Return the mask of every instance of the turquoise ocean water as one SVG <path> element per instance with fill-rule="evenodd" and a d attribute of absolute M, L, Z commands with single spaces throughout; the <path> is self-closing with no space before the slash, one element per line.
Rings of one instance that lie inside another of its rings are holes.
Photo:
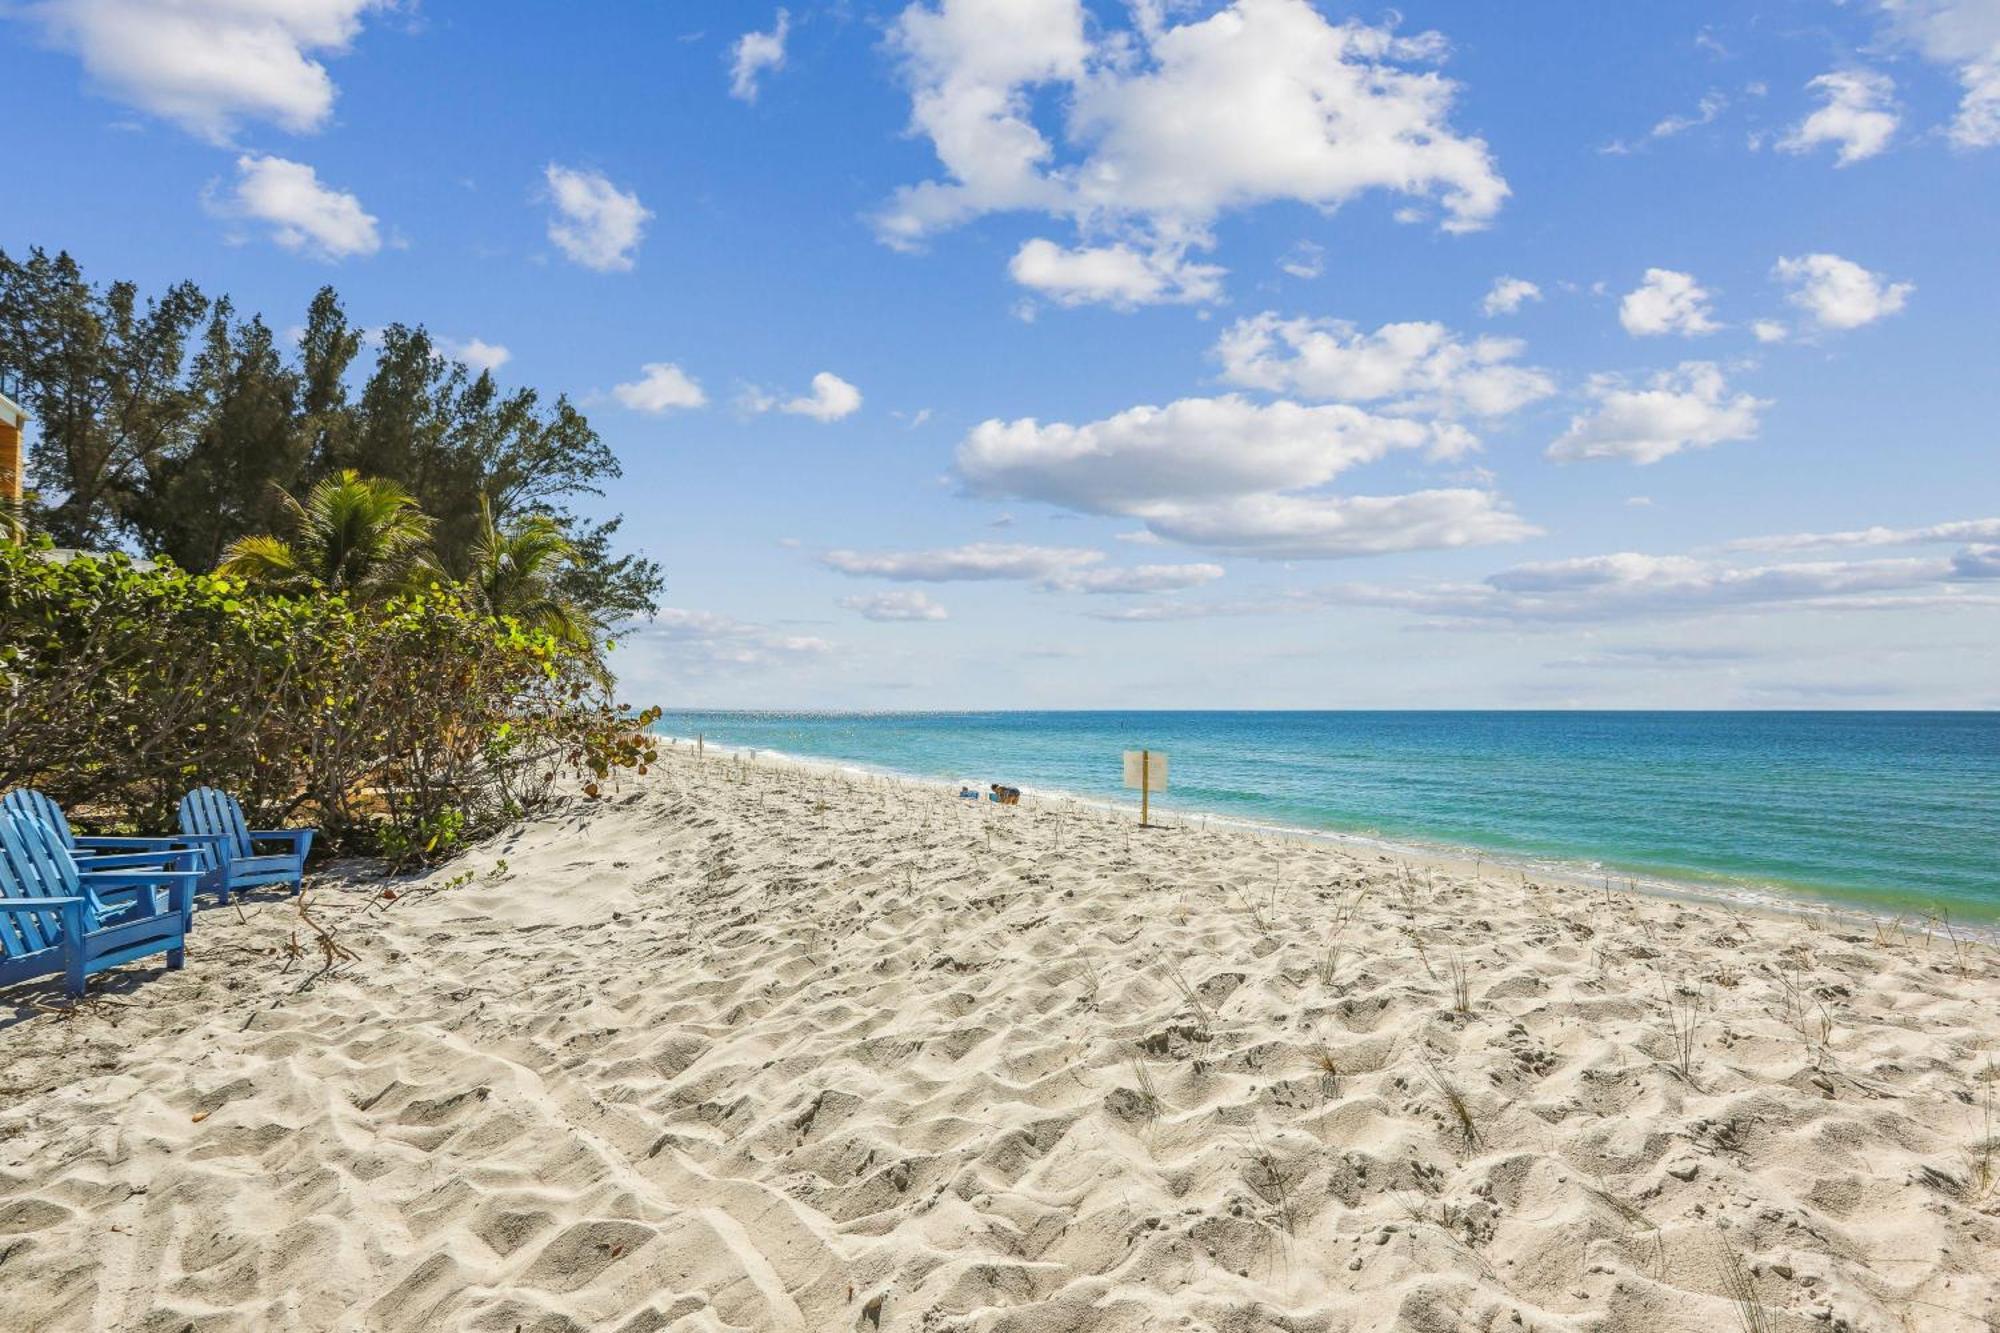
<path fill-rule="evenodd" d="M 1062 712 L 981 713 L 678 713 L 665 716 L 657 729 L 726 749 L 758 749 L 924 778 L 1017 785 L 1034 791 L 1122 801 L 1120 752 L 1144 746 L 1169 753 L 1171 786 L 1155 807 L 1169 813 L 1226 817 L 1294 829 L 1482 852 L 1578 873 L 1679 881 L 1736 891 L 1809 897 L 1888 912 L 1945 910 L 1955 919 L 2000 922 L 2000 713 L 1826 712 Z"/>

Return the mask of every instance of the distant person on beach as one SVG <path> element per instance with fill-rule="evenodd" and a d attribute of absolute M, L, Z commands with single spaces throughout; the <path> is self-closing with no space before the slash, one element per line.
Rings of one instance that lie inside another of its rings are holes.
<path fill-rule="evenodd" d="M 991 785 L 991 800 L 1004 805 L 1018 805 L 1020 796 L 1019 788 L 1006 787 L 996 783 Z"/>

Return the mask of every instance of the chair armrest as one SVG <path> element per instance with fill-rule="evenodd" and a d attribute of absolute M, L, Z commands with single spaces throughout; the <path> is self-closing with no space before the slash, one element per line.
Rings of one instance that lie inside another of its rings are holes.
<path fill-rule="evenodd" d="M 85 933 L 85 913 L 88 904 L 86 899 L 79 897 L 56 897 L 52 898 L 0 898 L 0 912 L 8 913 L 32 911 L 37 912 L 57 911 L 61 915 L 63 938 L 51 944 L 61 949 L 70 966 L 79 961 Z"/>
<path fill-rule="evenodd" d="M 156 836 L 152 837 L 122 836 L 78 835 L 73 839 L 79 849 L 99 848 L 112 851 L 171 850 L 185 839 L 178 837 Z"/>
<path fill-rule="evenodd" d="M 193 849 L 161 850 L 157 851 L 113 854 L 81 853 L 74 858 L 79 872 L 103 871 L 123 868 L 157 866 L 164 871 L 193 868 L 199 853 Z"/>
<path fill-rule="evenodd" d="M 256 831 L 250 831 L 248 835 L 253 843 L 264 840 L 275 841 L 286 841 L 292 844 L 293 854 L 303 857 L 306 853 L 315 834 L 314 828 Z"/>
<path fill-rule="evenodd" d="M 109 871 L 81 870 L 78 879 L 92 886 L 153 886 L 166 881 L 170 887 L 174 883 L 198 884 L 203 877 L 203 872 L 191 870 Z"/>

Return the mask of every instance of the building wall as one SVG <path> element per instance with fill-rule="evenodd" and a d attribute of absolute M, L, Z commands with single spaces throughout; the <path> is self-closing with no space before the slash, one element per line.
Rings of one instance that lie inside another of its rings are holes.
<path fill-rule="evenodd" d="M 9 399 L 0 394 L 0 499 L 18 500 L 22 497 L 24 482 L 23 431 L 26 415 Z"/>

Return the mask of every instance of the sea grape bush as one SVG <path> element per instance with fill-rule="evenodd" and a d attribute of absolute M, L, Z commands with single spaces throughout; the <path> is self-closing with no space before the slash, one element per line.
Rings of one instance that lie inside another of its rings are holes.
<path fill-rule="evenodd" d="M 361 605 L 322 590 L 279 595 L 250 589 L 240 580 L 107 556 L 60 560 L 20 543 L 0 541 L 0 789 L 33 784 L 93 822 L 151 830 L 168 826 L 179 795 L 194 785 L 211 784 L 238 793 L 257 820 L 313 820 L 333 845 L 382 852 L 399 861 L 441 858 L 472 838 L 547 802 L 565 780 L 579 780 L 593 797 L 618 769 L 640 769 L 656 755 L 646 729 L 659 710 L 634 713 L 614 705 L 602 668 L 590 655 L 547 634 L 479 611 L 455 583 Z"/>

